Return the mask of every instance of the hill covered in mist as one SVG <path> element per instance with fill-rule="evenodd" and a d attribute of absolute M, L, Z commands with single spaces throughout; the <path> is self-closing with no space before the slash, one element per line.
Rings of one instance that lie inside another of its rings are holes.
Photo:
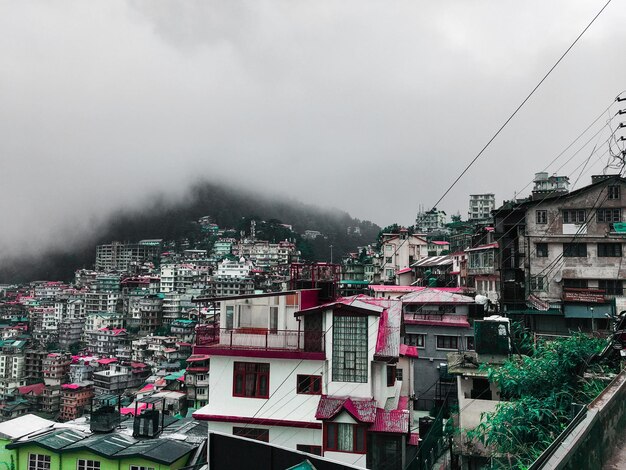
<path fill-rule="evenodd" d="M 115 240 L 134 242 L 142 239 L 157 238 L 173 241 L 181 245 L 187 240 L 193 245 L 198 229 L 197 219 L 204 216 L 210 216 L 216 224 L 225 229 L 246 230 L 252 218 L 291 225 L 295 234 L 302 234 L 306 230 L 320 231 L 324 235 L 313 240 L 305 240 L 299 235 L 294 236 L 305 257 L 310 260 L 329 261 L 331 253 L 329 245 L 333 245 L 333 258 L 336 263 L 342 254 L 353 251 L 359 246 L 374 243 L 381 227 L 368 221 L 361 221 L 340 210 L 321 208 L 295 200 L 269 196 L 220 184 L 204 182 L 194 186 L 183 201 L 171 202 L 157 196 L 149 205 L 138 210 L 118 211 L 90 237 L 80 245 L 34 258 L 25 256 L 3 261 L 0 265 L 0 283 L 12 283 L 36 280 L 72 280 L 75 270 L 81 268 L 92 268 L 95 260 L 95 246 Z M 360 236 L 347 231 L 354 232 L 354 227 L 360 228 Z"/>

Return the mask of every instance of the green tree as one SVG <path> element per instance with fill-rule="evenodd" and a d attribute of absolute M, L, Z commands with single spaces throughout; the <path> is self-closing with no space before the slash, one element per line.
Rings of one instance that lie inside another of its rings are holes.
<path fill-rule="evenodd" d="M 530 356 L 515 356 L 500 367 L 488 367 L 487 372 L 489 381 L 498 385 L 503 401 L 497 404 L 495 412 L 483 413 L 480 425 L 468 432 L 468 437 L 478 440 L 493 449 L 493 455 L 496 465 L 505 468 L 525 468 L 540 455 L 567 425 L 571 417 L 572 403 L 588 403 L 602 387 L 596 382 L 583 379 L 584 372 L 593 357 L 602 350 L 607 342 L 580 334 L 571 337 L 539 342 Z"/>

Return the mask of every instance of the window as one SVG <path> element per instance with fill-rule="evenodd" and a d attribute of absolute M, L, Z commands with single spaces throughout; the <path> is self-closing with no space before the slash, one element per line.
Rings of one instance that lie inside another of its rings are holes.
<path fill-rule="evenodd" d="M 604 290 L 607 295 L 623 295 L 623 285 L 621 280 L 599 280 L 598 285 L 599 289 Z"/>
<path fill-rule="evenodd" d="M 611 209 L 597 209 L 596 214 L 596 219 L 598 223 L 606 223 L 621 222 L 621 209 L 617 208 Z"/>
<path fill-rule="evenodd" d="M 366 383 L 368 380 L 368 352 L 367 317 L 363 316 L 339 315 L 334 315 L 333 324 L 333 333 L 332 380 L 340 382 L 351 382 Z"/>
<path fill-rule="evenodd" d="M 269 442 L 269 430 L 267 429 L 252 428 L 242 427 L 233 427 L 233 435 L 241 437 L 244 437 L 264 442 Z"/>
<path fill-rule="evenodd" d="M 297 375 L 297 394 L 305 394 L 318 395 L 322 393 L 322 377 L 313 375 Z"/>
<path fill-rule="evenodd" d="M 149 467 L 133 465 L 130 465 L 129 470 L 155 470 L 154 467 Z"/>
<path fill-rule="evenodd" d="M 269 364 L 260 363 L 234 362 L 233 396 L 239 397 L 260 398 L 269 398 Z"/>
<path fill-rule="evenodd" d="M 445 336 L 437 335 L 437 349 L 449 349 L 458 350 L 458 336 Z"/>
<path fill-rule="evenodd" d="M 584 289 L 588 288 L 588 283 L 587 279 L 563 279 L 563 287 L 566 288 L 579 288 L 577 289 L 584 288 Z"/>
<path fill-rule="evenodd" d="M 536 210 L 536 214 L 535 212 L 536 218 L 536 224 L 547 224 L 547 210 Z"/>
<path fill-rule="evenodd" d="M 315 455 L 321 456 L 322 454 L 322 448 L 321 446 L 305 444 L 297 444 L 297 450 L 303 452 L 304 452 Z"/>
<path fill-rule="evenodd" d="M 394 270 L 392 269 L 388 269 L 387 268 L 386 273 L 387 278 L 393 278 L 394 276 Z"/>
<path fill-rule="evenodd" d="M 587 248 L 586 243 L 567 243 L 563 245 L 563 257 L 587 257 Z"/>
<path fill-rule="evenodd" d="M 599 243 L 597 247 L 597 257 L 622 257 L 622 245 L 619 243 Z"/>
<path fill-rule="evenodd" d="M 424 348 L 425 346 L 425 339 L 426 335 L 424 334 L 407 334 L 406 338 L 405 343 L 410 346 L 415 346 L 419 348 Z"/>
<path fill-rule="evenodd" d="M 586 221 L 586 211 L 583 209 L 568 209 L 562 211 L 563 217 L 563 223 L 570 224 L 584 224 Z"/>
<path fill-rule="evenodd" d="M 28 470 L 51 470 L 51 457 L 47 455 L 35 454 L 29 454 Z"/>
<path fill-rule="evenodd" d="M 366 426 L 353 424 L 339 423 L 326 423 L 324 427 L 324 435 L 325 450 L 333 451 L 359 453 L 366 454 Z"/>
<path fill-rule="evenodd" d="M 387 365 L 386 369 L 387 377 L 387 386 L 390 387 L 394 386 L 396 381 L 396 368 L 395 366 Z"/>
<path fill-rule="evenodd" d="M 536 246 L 536 256 L 539 257 L 548 257 L 548 244 L 546 243 L 537 243 Z"/>
<path fill-rule="evenodd" d="M 100 461 L 90 460 L 79 459 L 77 462 L 77 470 L 99 470 L 100 468 Z"/>
<path fill-rule="evenodd" d="M 396 373 L 396 380 L 401 381 L 403 380 L 403 369 L 399 368 L 396 368 L 395 375 Z"/>
<path fill-rule="evenodd" d="M 609 200 L 614 199 L 620 199 L 620 186 L 616 185 L 611 185 L 607 187 L 608 198 Z"/>
<path fill-rule="evenodd" d="M 473 336 L 470 336 L 466 337 L 466 349 L 471 351 L 475 350 L 474 342 L 474 338 Z"/>
<path fill-rule="evenodd" d="M 532 276 L 530 280 L 530 287 L 531 291 L 544 291 L 547 286 L 545 276 Z"/>
<path fill-rule="evenodd" d="M 392 262 L 392 257 L 386 257 L 386 263 L 391 264 Z"/>

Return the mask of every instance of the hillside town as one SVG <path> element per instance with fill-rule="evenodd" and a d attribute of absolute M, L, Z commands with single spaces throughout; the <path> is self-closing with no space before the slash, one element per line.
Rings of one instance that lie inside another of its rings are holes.
<path fill-rule="evenodd" d="M 597 355 L 610 365 L 599 376 L 605 388 L 619 374 L 626 352 L 624 325 L 626 266 L 622 266 L 626 226 L 626 180 L 619 175 L 596 175 L 581 188 L 571 191 L 569 177 L 539 172 L 529 196 L 497 203 L 495 194 L 470 194 L 466 216 L 448 215 L 439 209 L 419 210 L 413 227 L 391 226 L 349 253 L 335 254 L 336 262 L 303 262 L 291 225 L 277 221 L 286 239 L 261 239 L 255 218 L 243 232 L 216 225 L 210 215 L 194 221 L 204 238 L 180 244 L 159 238 L 110 242 L 96 247 L 93 268 L 76 270 L 74 280 L 39 280 L 24 284 L 0 285 L 0 454 L 0 460 L 10 469 L 163 469 L 244 468 L 231 459 L 256 459 L 273 455 L 279 468 L 359 468 L 384 469 L 479 468 L 496 455 L 493 444 L 478 442 L 475 435 L 485 414 L 494 412 L 512 396 L 486 371 L 522 354 L 516 345 L 522 334 L 534 344 L 579 335 L 604 342 Z M 312 226 L 299 236 L 315 239 L 326 235 Z"/>

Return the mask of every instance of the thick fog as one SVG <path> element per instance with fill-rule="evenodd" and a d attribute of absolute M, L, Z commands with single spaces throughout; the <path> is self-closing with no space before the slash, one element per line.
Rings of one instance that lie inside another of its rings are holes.
<path fill-rule="evenodd" d="M 0 260 L 16 253 L 38 253 L 52 247 L 66 249 L 97 228 L 119 207 L 140 207 L 158 194 L 179 199 L 193 182 L 206 178 L 346 210 L 354 216 L 384 225 L 394 222 L 412 224 L 418 205 L 431 206 L 601 8 L 605 0 L 513 1 L 246 1 L 228 0 L 56 2 L 0 0 L 0 211 Z M 626 88 L 626 61 L 624 57 L 626 7 L 622 1 L 612 3 L 477 163 L 439 205 L 444 211 L 466 215 L 469 193 L 494 192 L 499 202 L 513 197 Z M 578 175 L 580 165 L 607 134 L 602 134 L 558 173 Z M 602 171 L 607 158 L 591 158 L 578 185 L 588 182 L 590 173 Z M 601 129 L 613 108 L 596 123 L 595 130 Z"/>

